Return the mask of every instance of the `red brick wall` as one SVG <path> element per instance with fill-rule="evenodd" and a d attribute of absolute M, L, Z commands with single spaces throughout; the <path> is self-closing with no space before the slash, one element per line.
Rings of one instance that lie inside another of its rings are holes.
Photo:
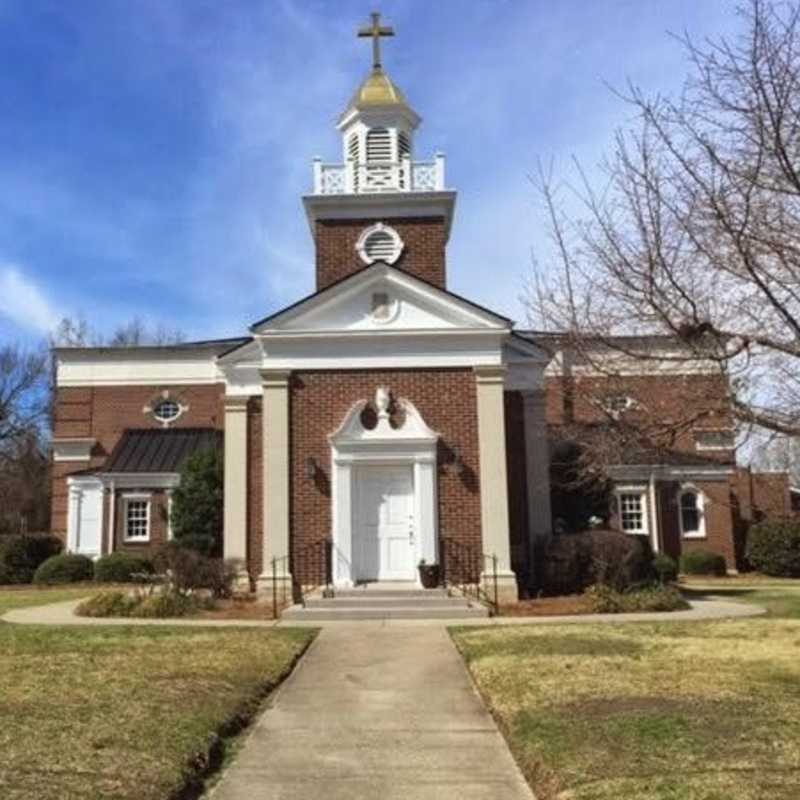
<path fill-rule="evenodd" d="M 290 471 L 292 487 L 290 517 L 292 548 L 296 551 L 331 535 L 330 448 L 327 436 L 336 429 L 353 403 L 361 399 L 371 399 L 379 385 L 387 385 L 395 397 L 404 397 L 414 403 L 427 424 L 441 435 L 438 451 L 438 512 L 440 531 L 457 538 L 466 545 L 480 549 L 481 542 L 476 392 L 474 373 L 468 369 L 433 370 L 339 371 L 335 372 L 305 371 L 292 374 L 290 393 Z M 466 467 L 461 475 L 445 467 L 452 459 L 452 447 L 457 449 Z M 313 457 L 319 467 L 315 481 L 307 478 L 306 465 L 308 457 Z M 293 566 L 302 582 L 313 582 L 320 576 L 304 574 L 302 567 Z"/>
<path fill-rule="evenodd" d="M 706 537 L 701 539 L 689 538 L 681 538 L 681 551 L 705 550 L 716 553 L 724 556 L 728 570 L 738 569 L 734 525 L 734 518 L 731 502 L 731 484 L 727 480 L 717 482 L 694 482 L 693 485 L 705 494 L 705 515 Z"/>
<path fill-rule="evenodd" d="M 376 218 L 352 220 L 317 220 L 315 233 L 317 289 L 322 289 L 343 278 L 364 268 L 364 263 L 355 248 L 356 243 L 365 228 L 381 220 L 396 230 L 404 243 L 404 250 L 394 265 L 442 288 L 446 288 L 445 261 L 446 235 L 444 217 L 433 218 L 416 217 L 380 220 Z"/>
<path fill-rule="evenodd" d="M 54 437 L 93 437 L 98 441 L 92 452 L 90 462 L 58 462 L 53 465 L 51 530 L 65 539 L 67 523 L 67 499 L 66 476 L 72 473 L 99 467 L 104 463 L 126 428 L 161 427 L 150 415 L 143 412 L 143 408 L 157 399 L 164 390 L 168 390 L 171 398 L 178 399 L 190 408 L 172 425 L 176 427 L 210 427 L 222 429 L 224 422 L 224 385 L 211 385 L 190 386 L 125 386 L 85 388 L 63 387 L 57 390 L 54 419 Z"/>
<path fill-rule="evenodd" d="M 720 375 L 643 375 L 618 377 L 580 377 L 569 379 L 548 376 L 546 385 L 547 399 L 546 413 L 548 424 L 555 426 L 598 422 L 608 418 L 600 406 L 604 398 L 615 396 L 629 396 L 637 402 L 639 408 L 626 413 L 625 419 L 634 422 L 641 421 L 645 430 L 649 431 L 653 422 L 677 432 L 677 438 L 671 446 L 675 449 L 690 452 L 696 452 L 693 428 L 725 428 L 730 426 L 732 420 L 727 395 L 727 384 Z M 703 456 L 729 461 L 734 457 L 731 451 L 702 451 Z"/>

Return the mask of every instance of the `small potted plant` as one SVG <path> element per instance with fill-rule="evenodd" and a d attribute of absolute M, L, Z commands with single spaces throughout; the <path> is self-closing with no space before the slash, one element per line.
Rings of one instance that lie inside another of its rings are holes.
<path fill-rule="evenodd" d="M 437 563 L 427 564 L 423 558 L 419 563 L 418 567 L 421 583 L 424 588 L 429 589 L 436 588 L 440 582 L 440 567 Z"/>

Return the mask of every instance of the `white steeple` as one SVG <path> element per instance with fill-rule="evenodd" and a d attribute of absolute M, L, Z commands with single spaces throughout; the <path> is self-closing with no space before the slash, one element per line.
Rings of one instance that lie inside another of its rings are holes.
<path fill-rule="evenodd" d="M 438 154 L 433 162 L 413 162 L 413 136 L 421 119 L 409 104 L 404 95 L 383 69 L 380 52 L 380 38 L 394 35 L 393 28 L 380 25 L 380 15 L 373 12 L 370 25 L 359 30 L 358 35 L 373 39 L 373 66 L 371 72 L 358 88 L 336 125 L 342 136 L 342 165 L 324 164 L 315 158 L 314 194 L 358 194 L 388 192 L 440 191 L 444 189 L 444 156 Z"/>

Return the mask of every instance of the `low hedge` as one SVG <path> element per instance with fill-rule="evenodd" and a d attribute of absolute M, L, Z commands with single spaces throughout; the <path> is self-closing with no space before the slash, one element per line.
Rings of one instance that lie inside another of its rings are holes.
<path fill-rule="evenodd" d="M 748 533 L 746 553 L 747 559 L 754 568 L 768 576 L 800 578 L 800 520 L 792 519 L 782 519 L 762 522 L 751 527 Z"/>
<path fill-rule="evenodd" d="M 30 583 L 38 567 L 49 558 L 60 553 L 62 548 L 62 541 L 57 537 L 49 535 L 12 535 L 0 537 L 0 584 L 21 584 Z"/>
<path fill-rule="evenodd" d="M 591 585 L 601 583 L 621 591 L 633 585 L 650 582 L 655 578 L 652 549 L 648 538 L 644 536 L 636 536 L 616 531 L 599 529 L 578 533 L 566 533 L 552 536 L 544 546 L 541 560 L 541 589 L 545 595 L 561 595 L 581 593 Z"/>
<path fill-rule="evenodd" d="M 79 582 L 92 580 L 94 576 L 94 565 L 91 559 L 83 555 L 75 554 L 63 554 L 50 557 L 38 567 L 33 577 L 33 583 L 47 585 Z"/>
<path fill-rule="evenodd" d="M 101 592 L 87 599 L 78 606 L 77 613 L 82 616 L 102 618 L 111 617 L 168 618 L 181 617 L 193 614 L 204 608 L 213 607 L 213 603 L 193 595 L 183 595 L 172 592 L 165 592 L 143 595 L 132 595 L 120 590 L 110 590 Z"/>
<path fill-rule="evenodd" d="M 155 573 L 152 561 L 140 554 L 121 552 L 115 552 L 99 558 L 94 565 L 94 577 L 96 581 L 107 583 L 125 583 L 136 582 L 136 575 Z"/>
<path fill-rule="evenodd" d="M 679 591 L 673 587 L 659 584 L 635 588 L 625 592 L 620 592 L 606 585 L 598 584 L 589 588 L 585 594 L 589 599 L 593 613 L 620 613 L 686 610 L 690 607 Z"/>
<path fill-rule="evenodd" d="M 692 550 L 682 554 L 680 558 L 680 571 L 685 574 L 692 575 L 702 575 L 725 576 L 727 572 L 725 558 L 721 555 L 710 551 L 702 550 Z"/>

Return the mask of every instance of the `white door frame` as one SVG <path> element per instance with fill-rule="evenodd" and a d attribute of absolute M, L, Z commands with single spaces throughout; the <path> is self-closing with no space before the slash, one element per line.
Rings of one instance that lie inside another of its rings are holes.
<path fill-rule="evenodd" d="M 104 531 L 104 515 L 103 511 L 104 485 L 101 479 L 96 476 L 69 476 L 67 480 L 68 494 L 67 550 L 94 558 L 101 556 Z M 86 549 L 81 542 L 81 522 L 80 515 L 83 504 L 90 500 L 98 503 L 98 539 L 96 548 Z M 95 493 L 94 499 L 90 496 Z"/>
<path fill-rule="evenodd" d="M 392 428 L 382 397 L 388 397 L 388 390 L 380 386 L 375 398 L 379 411 L 377 425 L 371 429 L 365 428 L 360 420 L 368 401 L 360 400 L 351 407 L 340 426 L 329 438 L 331 444 L 333 571 L 334 586 L 344 587 L 353 586 L 353 532 L 356 467 L 366 465 L 407 465 L 412 467 L 414 532 L 414 564 L 423 559 L 428 563 L 436 563 L 438 554 L 437 529 L 436 472 L 437 463 L 436 450 L 439 435 L 427 426 L 412 403 L 402 398 L 397 401 L 406 416 L 402 427 Z M 418 571 L 414 579 L 419 582 Z"/>

